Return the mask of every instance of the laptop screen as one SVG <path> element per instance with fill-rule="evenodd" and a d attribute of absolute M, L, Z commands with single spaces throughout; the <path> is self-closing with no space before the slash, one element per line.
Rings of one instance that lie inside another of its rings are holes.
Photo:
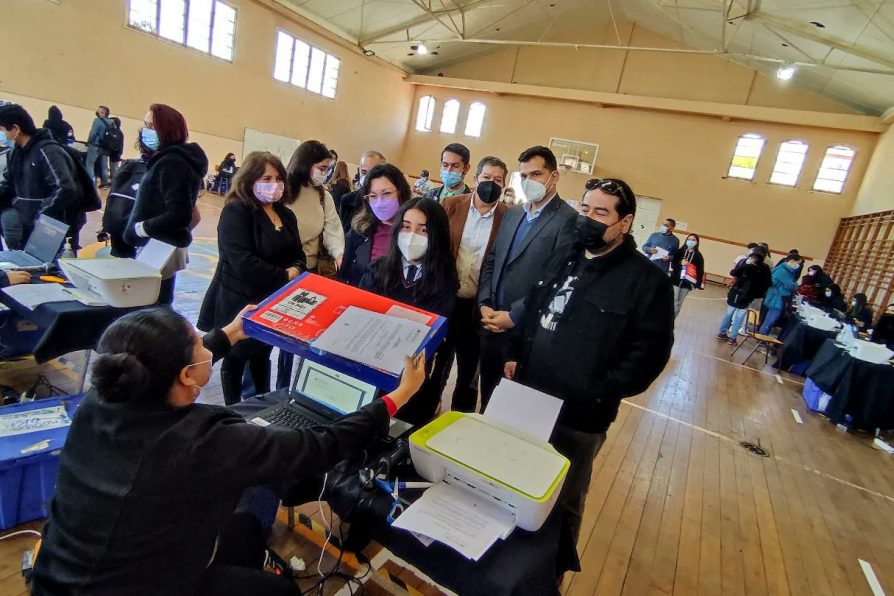
<path fill-rule="evenodd" d="M 375 386 L 364 382 L 320 364 L 304 359 L 299 370 L 297 380 L 297 391 L 303 395 L 316 401 L 329 408 L 342 414 L 351 413 L 372 402 L 376 395 L 377 390 Z"/>
<path fill-rule="evenodd" d="M 35 227 L 24 249 L 26 253 L 37 259 L 42 263 L 52 262 L 56 257 L 68 231 L 69 226 L 45 215 L 41 215 L 36 222 Z"/>

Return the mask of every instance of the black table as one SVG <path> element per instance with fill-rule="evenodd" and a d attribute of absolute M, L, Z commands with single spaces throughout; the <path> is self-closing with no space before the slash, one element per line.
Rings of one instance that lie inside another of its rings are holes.
<path fill-rule="evenodd" d="M 370 540 L 374 540 L 427 575 L 441 585 L 460 594 L 484 594 L 496 596 L 546 595 L 558 593 L 556 579 L 563 571 L 580 571 L 576 547 L 565 528 L 558 510 L 554 510 L 539 531 L 529 532 L 516 528 L 506 540 L 497 542 L 478 562 L 468 560 L 449 547 L 436 542 L 426 547 L 413 536 L 401 530 L 394 529 L 384 521 L 391 504 L 390 500 L 379 488 L 369 494 L 358 508 L 358 494 L 361 489 L 357 465 L 342 463 L 329 473 L 324 498 L 340 517 L 353 512 L 350 519 L 351 531 L 346 547 L 358 551 Z M 253 398 L 231 407 L 248 419 L 264 408 L 286 401 L 289 397 L 285 389 Z M 304 478 L 283 498 L 284 504 L 296 504 L 318 500 L 322 477 Z M 399 474 L 401 480 L 413 480 L 404 474 Z M 380 455 L 372 455 L 368 460 L 377 461 Z"/>
<path fill-rule="evenodd" d="M 94 348 L 105 329 L 114 321 L 129 312 L 146 307 L 124 308 L 117 308 L 109 306 L 87 306 L 77 301 L 55 302 L 39 305 L 32 310 L 18 303 L 4 293 L 0 291 L 0 301 L 21 317 L 37 325 L 43 331 L 33 350 L 34 359 L 39 363 L 45 362 L 74 351 Z"/>
<path fill-rule="evenodd" d="M 827 339 L 836 337 L 838 331 L 824 331 L 810 326 L 805 323 L 796 315 L 792 315 L 787 325 L 780 334 L 779 338 L 783 345 L 780 351 L 778 366 L 781 370 L 787 370 L 797 363 L 812 360 Z"/>
<path fill-rule="evenodd" d="M 831 397 L 825 413 L 833 423 L 845 423 L 867 431 L 894 429 L 894 367 L 889 364 L 875 364 L 856 359 L 829 339 L 825 341 L 805 375 Z M 852 417 L 848 423 L 846 416 Z"/>

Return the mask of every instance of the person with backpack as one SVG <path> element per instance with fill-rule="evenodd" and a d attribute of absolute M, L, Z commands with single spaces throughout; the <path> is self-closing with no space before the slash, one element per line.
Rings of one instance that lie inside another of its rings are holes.
<path fill-rule="evenodd" d="M 757 246 L 746 260 L 737 264 L 730 274 L 736 281 L 730 289 L 727 298 L 727 308 L 717 335 L 717 339 L 725 341 L 730 345 L 737 345 L 737 334 L 748 311 L 748 307 L 754 299 L 763 296 L 771 285 L 771 274 L 769 266 L 765 262 L 767 251 L 761 246 Z"/>
<path fill-rule="evenodd" d="M 99 164 L 100 182 L 100 188 L 109 188 L 109 156 L 118 148 L 118 139 L 123 141 L 123 137 L 119 138 L 115 131 L 120 132 L 109 117 L 110 111 L 108 107 L 99 105 L 87 141 L 88 148 L 86 160 L 86 170 L 95 180 L 95 167 Z"/>
<path fill-rule="evenodd" d="M 117 173 L 113 176 L 102 220 L 102 229 L 98 236 L 98 241 L 109 241 L 111 245 L 111 256 L 126 258 L 134 258 L 137 252 L 136 247 L 125 241 L 124 234 L 129 217 L 133 209 L 141 182 L 147 170 L 148 162 L 156 152 L 146 146 L 142 139 L 142 127 L 138 132 L 138 138 L 135 147 L 140 153 L 140 158 L 124 160 L 119 167 Z"/>
<path fill-rule="evenodd" d="M 71 250 L 77 253 L 79 232 L 86 221 L 86 212 L 96 210 L 101 206 L 99 198 L 82 165 L 73 155 L 76 151 L 55 141 L 48 129 L 36 129 L 32 118 L 24 108 L 15 104 L 0 105 L 0 134 L 14 143 L 14 150 L 9 153 L 7 168 L 0 180 L 0 207 L 4 237 L 10 249 L 23 249 L 39 216 L 45 214 L 70 226 L 69 239 Z"/>

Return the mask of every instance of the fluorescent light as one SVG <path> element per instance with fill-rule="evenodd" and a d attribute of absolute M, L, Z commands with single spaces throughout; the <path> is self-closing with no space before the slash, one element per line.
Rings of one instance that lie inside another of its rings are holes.
<path fill-rule="evenodd" d="M 425 55 L 429 53 L 429 51 L 427 47 L 426 47 L 424 43 L 419 43 L 417 47 L 417 54 L 420 55 Z"/>
<path fill-rule="evenodd" d="M 793 78 L 796 70 L 794 66 L 788 65 L 783 65 L 777 70 L 776 75 L 777 78 L 783 81 L 787 81 Z"/>

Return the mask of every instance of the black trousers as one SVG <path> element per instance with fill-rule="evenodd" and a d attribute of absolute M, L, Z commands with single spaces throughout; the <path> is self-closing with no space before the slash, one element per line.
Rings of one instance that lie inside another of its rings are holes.
<path fill-rule="evenodd" d="M 217 553 L 213 562 L 201 576 L 196 596 L 253 596 L 262 594 L 266 596 L 296 596 L 300 593 L 294 581 L 263 570 L 266 544 L 266 532 L 253 514 L 248 512 L 234 514 L 220 536 Z"/>
<path fill-rule="evenodd" d="M 515 332 L 511 330 L 500 333 L 494 333 L 484 330 L 481 335 L 480 354 L 481 402 L 481 410 L 484 410 L 494 390 L 502 378 L 507 357 L 510 335 Z"/>
<path fill-rule="evenodd" d="M 161 282 L 158 300 L 156 304 L 161 305 L 171 305 L 174 299 L 174 295 L 176 278 L 176 274 L 170 278 L 162 280 Z"/>
<path fill-rule="evenodd" d="M 448 320 L 448 327 L 446 339 L 440 349 L 443 353 L 443 357 L 438 359 L 431 376 L 439 381 L 441 396 L 448 381 L 455 357 L 457 367 L 457 375 L 455 388 L 452 397 L 452 410 L 466 412 L 474 412 L 477 404 L 478 396 L 478 373 L 481 342 L 481 318 L 476 298 L 458 298 L 453 311 Z"/>
<path fill-rule="evenodd" d="M 593 461 L 606 440 L 606 433 L 587 433 L 557 424 L 549 441 L 560 453 L 569 459 L 571 464 L 557 503 L 563 514 L 564 521 L 576 545 L 579 537 L 583 511 L 592 475 Z"/>
<path fill-rule="evenodd" d="M 221 366 L 221 383 L 225 404 L 230 405 L 238 403 L 242 400 L 243 377 L 244 371 L 248 368 L 253 386 L 253 395 L 264 394 L 270 392 L 271 355 L 272 347 L 254 339 L 247 339 L 238 343 L 231 351 L 229 355 L 222 359 Z"/>

